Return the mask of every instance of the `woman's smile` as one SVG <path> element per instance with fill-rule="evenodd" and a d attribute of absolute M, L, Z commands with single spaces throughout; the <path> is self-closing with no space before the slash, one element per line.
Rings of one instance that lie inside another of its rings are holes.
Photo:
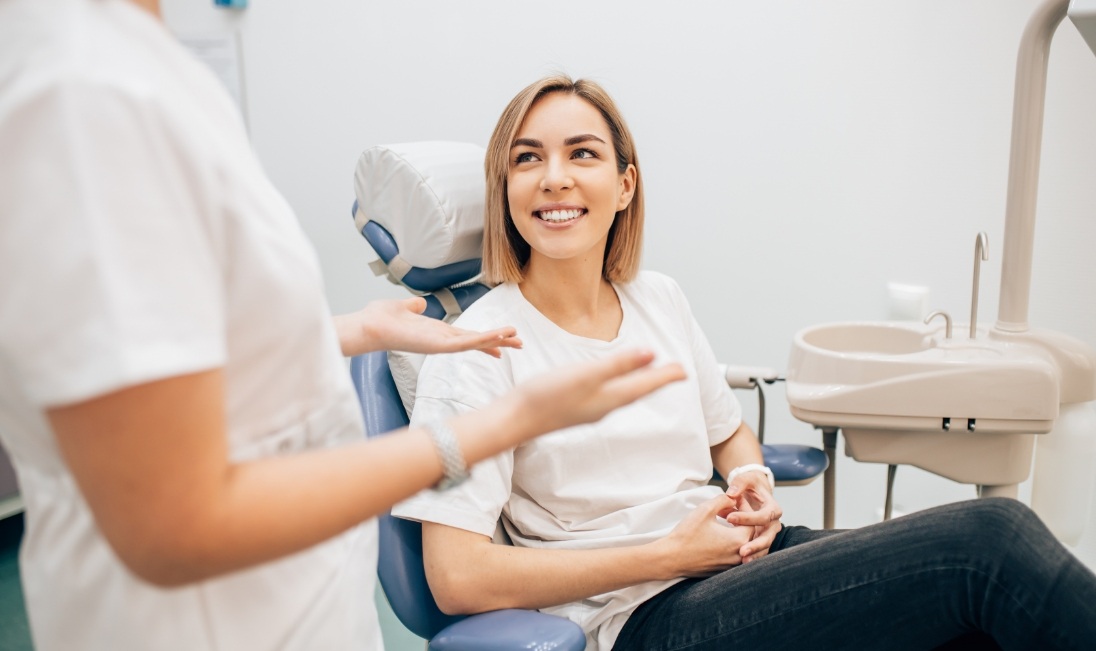
<path fill-rule="evenodd" d="M 541 220 L 553 223 L 560 223 L 571 222 L 585 214 L 585 211 L 581 209 L 570 209 L 568 210 L 555 210 L 541 211 L 534 213 Z"/>
<path fill-rule="evenodd" d="M 511 145 L 507 192 L 514 225 L 530 247 L 532 258 L 542 257 L 559 261 L 590 259 L 589 253 L 596 251 L 594 259 L 601 260 L 616 213 L 626 207 L 630 196 L 631 179 L 625 180 L 618 171 L 611 132 L 603 116 L 586 100 L 569 94 L 560 93 L 544 96 L 531 108 Z"/>
<path fill-rule="evenodd" d="M 539 219 L 549 228 L 567 227 L 575 223 L 587 214 L 587 209 L 579 205 L 554 202 L 548 204 L 544 204 L 532 212 L 533 217 Z"/>

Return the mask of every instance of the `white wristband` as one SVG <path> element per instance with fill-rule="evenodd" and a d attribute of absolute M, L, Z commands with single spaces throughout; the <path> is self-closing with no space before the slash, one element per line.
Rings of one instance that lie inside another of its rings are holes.
<path fill-rule="evenodd" d="M 745 473 L 755 471 L 764 473 L 767 476 L 771 490 L 775 488 L 775 481 L 774 476 L 770 468 L 759 464 L 752 463 L 743 465 L 735 468 L 731 471 L 726 479 L 728 485 L 738 476 Z"/>

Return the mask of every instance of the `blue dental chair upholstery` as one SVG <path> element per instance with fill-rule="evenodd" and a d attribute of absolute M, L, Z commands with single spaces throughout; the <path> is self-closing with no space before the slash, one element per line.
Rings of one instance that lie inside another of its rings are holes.
<path fill-rule="evenodd" d="M 378 575 L 387 599 L 398 618 L 413 633 L 428 640 L 428 649 L 432 651 L 523 651 L 529 649 L 552 649 L 562 651 L 579 651 L 585 648 L 585 635 L 579 626 L 569 620 L 539 612 L 513 609 L 490 612 L 467 617 L 452 616 L 442 613 L 431 595 L 425 576 L 422 554 L 421 527 L 419 523 L 396 518 L 386 513 L 379 518 L 380 547 Z M 350 363 L 353 382 L 360 400 L 368 438 L 376 437 L 406 426 L 408 421 L 390 372 L 386 354 L 380 351 L 353 358 Z"/>
<path fill-rule="evenodd" d="M 823 473 L 829 465 L 829 461 L 825 453 L 820 449 L 805 445 L 787 444 L 762 444 L 762 452 L 766 464 L 773 472 L 777 486 L 789 486 L 804 485 L 812 481 Z"/>

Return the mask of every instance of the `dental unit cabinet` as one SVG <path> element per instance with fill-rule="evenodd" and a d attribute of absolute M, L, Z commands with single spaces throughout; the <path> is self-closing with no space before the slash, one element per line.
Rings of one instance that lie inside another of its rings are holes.
<path fill-rule="evenodd" d="M 989 249 L 984 233 L 976 239 L 970 324 L 953 330 L 950 315 L 936 311 L 923 322 L 849 322 L 815 325 L 794 336 L 787 375 L 787 398 L 792 414 L 832 438 L 838 428 L 844 433 L 847 454 L 858 460 L 892 465 L 910 464 L 959 482 L 977 485 L 979 496 L 1018 496 L 1018 484 L 1028 478 L 1035 458 L 1031 505 L 1061 541 L 1077 544 L 1091 509 L 1096 460 L 1096 353 L 1086 343 L 1055 331 L 1029 328 L 1028 319 L 1035 213 L 1050 40 L 1067 13 L 1096 55 L 1096 0 L 1044 0 L 1028 22 L 1020 43 L 1016 79 L 998 319 L 990 329 L 977 327 L 979 268 Z"/>

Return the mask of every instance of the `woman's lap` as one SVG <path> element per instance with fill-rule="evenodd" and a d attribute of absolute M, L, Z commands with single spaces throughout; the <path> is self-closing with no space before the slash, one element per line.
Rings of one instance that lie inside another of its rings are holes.
<path fill-rule="evenodd" d="M 818 648 L 926 649 L 980 629 L 992 634 L 1004 648 L 1080 648 L 1096 642 L 1096 578 L 1058 543 L 1030 510 L 1013 500 L 991 499 L 948 505 L 876 525 L 843 532 L 815 531 L 800 527 L 785 527 L 767 557 L 702 580 L 687 580 L 654 597 L 631 616 L 614 649 L 669 650 L 673 649 L 786 648 L 808 645 Z"/>

